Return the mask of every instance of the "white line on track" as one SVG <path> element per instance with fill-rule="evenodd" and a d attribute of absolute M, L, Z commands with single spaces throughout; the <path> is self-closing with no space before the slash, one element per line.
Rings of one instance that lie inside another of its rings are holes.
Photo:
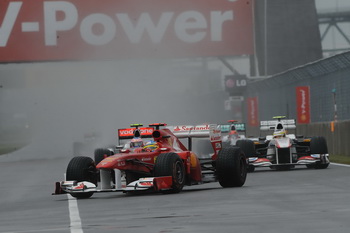
<path fill-rule="evenodd" d="M 80 217 L 78 206 L 77 199 L 73 197 L 69 194 L 67 194 L 68 200 L 69 211 L 70 221 L 70 232 L 73 233 L 83 233 L 81 220 Z M 64 174 L 65 179 L 66 181 L 66 174 Z"/>
<path fill-rule="evenodd" d="M 31 232 L 35 233 L 40 232 L 52 232 L 57 231 L 61 232 L 63 231 L 67 231 L 67 229 L 65 228 L 56 228 L 52 229 L 43 229 L 37 230 L 39 229 L 33 230 L 18 231 L 4 232 L 0 232 L 3 233 L 27 233 Z"/>
<path fill-rule="evenodd" d="M 70 225 L 71 233 L 83 233 L 81 220 L 80 217 L 77 201 L 76 199 L 69 194 L 67 194 L 68 199 L 69 211 L 70 221 Z"/>
<path fill-rule="evenodd" d="M 341 166 L 346 167 L 350 167 L 350 165 L 337 163 L 330 163 L 333 165 Z"/>

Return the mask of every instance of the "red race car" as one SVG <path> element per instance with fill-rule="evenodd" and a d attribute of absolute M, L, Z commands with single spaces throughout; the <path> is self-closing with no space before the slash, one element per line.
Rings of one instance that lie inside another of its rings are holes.
<path fill-rule="evenodd" d="M 132 129 L 133 135 L 125 134 L 124 139 L 131 136 L 131 141 L 125 144 L 119 153 L 104 157 L 97 165 L 91 157 L 78 156 L 71 159 L 66 170 L 66 181 L 56 182 L 56 189 L 54 194 L 68 193 L 77 198 L 88 198 L 97 192 L 126 192 L 152 190 L 164 193 L 176 193 L 181 191 L 185 185 L 195 185 L 218 181 L 222 187 L 241 187 L 245 183 L 247 171 L 247 159 L 240 148 L 233 146 L 222 148 L 221 141 L 220 128 L 216 125 L 204 125 L 190 126 L 186 125 L 168 126 L 159 123 L 150 125 L 144 131 L 137 125 Z M 213 148 L 213 154 L 208 158 L 200 158 L 192 150 L 192 138 L 207 138 Z M 119 129 L 119 137 L 122 135 Z"/>

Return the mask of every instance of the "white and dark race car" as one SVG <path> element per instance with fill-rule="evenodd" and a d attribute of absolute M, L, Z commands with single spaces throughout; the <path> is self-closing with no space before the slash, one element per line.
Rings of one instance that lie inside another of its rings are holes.
<path fill-rule="evenodd" d="M 54 195 L 67 193 L 77 198 L 90 198 L 94 193 L 107 192 L 124 192 L 157 191 L 163 193 L 179 193 L 185 185 L 197 185 L 209 182 L 218 182 L 223 187 L 240 187 L 244 185 L 247 173 L 247 159 L 241 149 L 237 147 L 230 147 L 222 148 L 221 139 L 221 132 L 217 125 L 212 124 L 192 126 L 187 125 L 167 126 L 163 123 L 149 124 L 149 128 L 142 132 L 142 128 L 123 129 L 118 134 L 125 138 L 132 136 L 130 142 L 125 144 L 118 152 L 111 155 L 105 155 L 95 156 L 95 160 L 87 156 L 78 156 L 71 159 L 66 170 L 66 181 L 56 182 Z M 208 158 L 200 159 L 192 148 L 192 138 L 204 138 L 209 141 L 213 149 L 213 154 Z"/>
<path fill-rule="evenodd" d="M 229 120 L 227 124 L 220 124 L 221 131 L 222 137 L 222 143 L 224 148 L 227 147 L 231 147 L 233 146 L 238 147 L 243 151 L 247 158 L 256 156 L 254 141 L 249 138 L 245 138 L 247 137 L 245 136 L 246 130 L 245 123 L 239 123 L 235 120 Z M 249 172 L 249 168 L 248 166 L 248 170 Z"/>
<path fill-rule="evenodd" d="M 328 167 L 330 163 L 326 139 L 321 136 L 307 137 L 301 136 L 297 136 L 294 134 L 287 134 L 287 130 L 296 131 L 295 119 L 286 119 L 282 116 L 279 116 L 274 118 L 274 120 L 266 121 L 261 121 L 260 126 L 260 131 L 273 131 L 273 134 L 253 139 L 256 153 L 255 156 L 249 156 L 249 164 L 248 171 L 253 172 L 256 167 L 269 167 L 278 170 L 288 170 L 295 167 L 297 165 L 305 165 L 309 168 L 324 169 Z"/>
<path fill-rule="evenodd" d="M 245 139 L 245 134 L 246 130 L 245 123 L 238 123 L 238 121 L 236 120 L 229 120 L 227 124 L 222 124 L 220 125 L 222 136 L 222 141 L 225 146 L 225 144 L 232 145 L 236 145 L 236 142 L 239 140 Z"/>

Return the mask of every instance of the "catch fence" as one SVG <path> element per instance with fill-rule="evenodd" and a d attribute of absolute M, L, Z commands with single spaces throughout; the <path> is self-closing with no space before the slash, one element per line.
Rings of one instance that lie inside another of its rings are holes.
<path fill-rule="evenodd" d="M 298 124 L 298 134 L 302 134 L 306 136 L 326 136 L 330 153 L 350 156 L 350 52 L 346 52 L 341 54 L 301 66 L 273 76 L 269 78 L 249 83 L 245 98 L 254 97 L 258 97 L 258 106 L 259 120 L 268 120 L 277 115 L 284 115 L 288 118 L 297 119 L 296 87 L 301 86 L 310 86 L 310 124 Z M 247 129 L 250 135 L 260 134 L 258 127 L 252 127 L 248 125 Z M 330 127 L 332 121 L 335 121 L 333 133 Z"/>

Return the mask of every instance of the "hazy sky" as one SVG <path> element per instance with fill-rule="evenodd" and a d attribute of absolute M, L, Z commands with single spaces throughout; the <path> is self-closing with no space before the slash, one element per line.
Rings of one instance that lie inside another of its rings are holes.
<path fill-rule="evenodd" d="M 340 32 L 333 26 L 326 35 L 322 42 L 322 46 L 324 50 L 329 49 L 343 49 L 350 48 L 349 44 Z M 316 6 L 319 13 L 330 12 L 342 12 L 346 11 L 350 12 L 350 0 L 316 0 Z M 350 31 L 349 22 L 343 23 L 338 23 L 339 28 L 349 37 L 350 35 Z M 320 30 L 321 36 L 324 33 L 328 25 L 324 24 L 320 26 Z M 326 56 L 331 56 L 335 53 L 330 52 L 323 55 Z"/>
<path fill-rule="evenodd" d="M 326 11 L 330 10 L 333 11 L 337 11 L 350 10 L 350 1 L 348 0 L 315 0 L 317 9 L 320 11 Z"/>

